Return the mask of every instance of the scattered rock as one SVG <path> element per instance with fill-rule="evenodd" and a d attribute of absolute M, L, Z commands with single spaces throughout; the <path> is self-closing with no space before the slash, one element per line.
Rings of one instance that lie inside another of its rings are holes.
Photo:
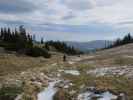
<path fill-rule="evenodd" d="M 108 76 L 112 75 L 123 76 L 130 78 L 132 78 L 133 76 L 133 67 L 131 66 L 122 66 L 118 67 L 102 67 L 87 71 L 87 74 L 95 75 L 96 77 L 105 76 L 105 75 Z"/>
<path fill-rule="evenodd" d="M 53 99 L 54 100 L 72 100 L 72 99 L 69 93 L 63 89 L 60 89 L 55 95 Z"/>

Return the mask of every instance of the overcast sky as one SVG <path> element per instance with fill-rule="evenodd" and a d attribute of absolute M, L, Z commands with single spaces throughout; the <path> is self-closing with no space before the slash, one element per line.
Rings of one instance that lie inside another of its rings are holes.
<path fill-rule="evenodd" d="M 113 39 L 119 37 L 121 37 L 130 32 L 133 33 L 133 0 L 0 0 L 0 26 L 8 26 L 13 27 L 21 25 L 24 25 L 32 34 L 36 34 L 38 40 L 42 35 L 46 40 L 55 40 L 76 41 L 87 41 L 96 40 Z"/>

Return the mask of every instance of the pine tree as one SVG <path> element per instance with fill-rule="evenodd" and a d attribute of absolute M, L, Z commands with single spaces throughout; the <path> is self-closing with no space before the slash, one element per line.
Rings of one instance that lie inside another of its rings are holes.
<path fill-rule="evenodd" d="M 49 50 L 49 48 L 50 46 L 55 48 L 58 52 L 66 53 L 67 54 L 74 55 L 82 53 L 83 52 L 81 52 L 78 50 L 77 50 L 73 47 L 68 46 L 65 42 L 55 41 L 48 41 L 46 42 L 45 43 L 45 48 L 48 50 Z M 48 49 L 47 49 L 47 48 L 48 48 Z"/>
<path fill-rule="evenodd" d="M 33 42 L 32 35 L 31 37 L 29 33 L 27 36 L 27 48 L 32 48 L 33 44 Z"/>
<path fill-rule="evenodd" d="M 37 41 L 36 40 L 36 35 L 34 33 L 33 38 L 33 42 Z"/>
<path fill-rule="evenodd" d="M 24 27 L 23 26 L 22 24 L 19 28 L 19 35 L 20 33 L 19 38 L 19 49 L 25 49 L 26 48 L 26 44 L 27 40 L 26 31 Z"/>
<path fill-rule="evenodd" d="M 6 41 L 7 41 L 7 36 L 8 38 L 7 34 L 7 30 L 8 29 L 4 28 L 3 40 Z"/>
<path fill-rule="evenodd" d="M 1 29 L 0 40 L 3 40 L 4 35 L 4 31 L 2 27 Z"/>
<path fill-rule="evenodd" d="M 41 39 L 41 44 L 45 43 L 44 42 L 44 39 L 42 37 Z"/>
<path fill-rule="evenodd" d="M 12 36 L 10 28 L 8 28 L 7 31 L 7 40 L 8 42 L 12 41 Z"/>
<path fill-rule="evenodd" d="M 45 47 L 43 47 L 47 50 L 50 50 L 48 43 L 45 43 Z"/>

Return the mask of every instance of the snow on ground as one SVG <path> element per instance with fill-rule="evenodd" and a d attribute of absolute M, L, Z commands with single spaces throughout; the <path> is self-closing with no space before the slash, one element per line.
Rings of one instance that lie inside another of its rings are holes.
<path fill-rule="evenodd" d="M 71 65 L 77 63 L 75 62 L 79 62 L 83 60 L 90 59 L 94 58 L 94 56 L 72 56 L 68 59 L 68 63 L 71 64 Z"/>
<path fill-rule="evenodd" d="M 18 95 L 15 99 L 16 100 L 21 100 L 22 99 L 22 95 Z"/>
<path fill-rule="evenodd" d="M 92 98 L 99 98 L 96 100 L 117 100 L 118 97 L 117 96 L 113 94 L 108 91 L 105 92 L 100 94 L 96 94 L 92 92 L 89 91 L 84 93 L 79 94 L 77 100 L 92 100 Z"/>
<path fill-rule="evenodd" d="M 71 60 L 77 62 L 82 60 L 82 58 L 80 57 L 76 57 Z"/>
<path fill-rule="evenodd" d="M 54 81 L 50 81 L 48 87 L 43 90 L 43 91 L 38 94 L 38 100 L 53 100 L 53 97 L 59 89 L 59 87 L 61 87 L 65 89 L 66 89 L 73 85 L 70 81 L 66 80 L 54 79 L 52 80 Z"/>
<path fill-rule="evenodd" d="M 64 72 L 67 74 L 76 75 L 76 76 L 80 75 L 80 72 L 77 70 L 65 70 Z"/>
<path fill-rule="evenodd" d="M 77 76 L 81 74 L 80 73 L 78 70 L 63 70 L 61 69 L 57 71 L 62 72 L 64 73 L 73 75 Z"/>
<path fill-rule="evenodd" d="M 78 61 L 89 59 L 94 58 L 94 56 L 82 56 L 78 57 L 74 56 L 69 59 L 69 60 L 73 62 L 80 62 Z"/>
<path fill-rule="evenodd" d="M 97 77 L 101 76 L 110 75 L 121 75 L 119 76 L 123 75 L 127 77 L 132 77 L 133 75 L 133 67 L 131 66 L 121 66 L 119 67 L 102 67 L 87 71 L 87 74 L 92 74 L 97 76 Z"/>
<path fill-rule="evenodd" d="M 127 55 L 123 55 L 123 57 L 128 58 L 129 58 L 133 59 L 133 56 Z"/>
<path fill-rule="evenodd" d="M 54 63 L 50 66 L 56 66 L 57 64 L 58 63 Z"/>
<path fill-rule="evenodd" d="M 48 86 L 45 90 L 38 94 L 38 100 L 53 100 L 53 98 L 54 94 L 59 90 L 56 88 L 55 89 L 55 84 L 59 82 L 60 81 L 52 81 L 54 82 L 50 82 Z"/>
<path fill-rule="evenodd" d="M 74 64 L 76 62 L 70 61 L 67 62 L 70 64 Z"/>
<path fill-rule="evenodd" d="M 92 93 L 86 92 L 87 93 L 83 93 L 79 94 L 77 100 L 91 100 L 91 97 L 89 97 L 93 94 Z"/>
<path fill-rule="evenodd" d="M 114 100 L 118 98 L 116 97 L 118 96 L 114 95 L 108 91 L 106 93 L 105 91 L 102 95 L 101 93 L 101 98 L 98 99 L 100 100 Z"/>

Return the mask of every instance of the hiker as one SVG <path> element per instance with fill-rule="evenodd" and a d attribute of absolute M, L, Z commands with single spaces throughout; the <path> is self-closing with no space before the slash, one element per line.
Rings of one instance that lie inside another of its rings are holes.
<path fill-rule="evenodd" d="M 66 59 L 66 55 L 63 56 L 63 60 L 65 63 Z"/>

